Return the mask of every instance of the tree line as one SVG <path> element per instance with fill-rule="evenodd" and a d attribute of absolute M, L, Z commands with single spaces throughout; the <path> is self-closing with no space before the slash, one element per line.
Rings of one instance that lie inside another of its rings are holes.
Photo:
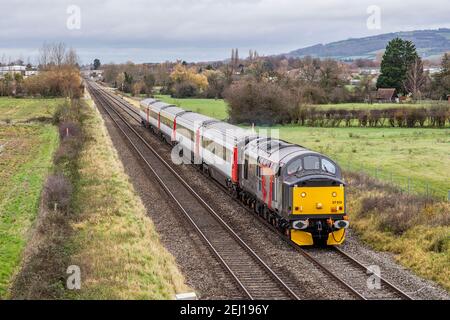
<path fill-rule="evenodd" d="M 26 78 L 20 73 L 6 73 L 0 80 L 0 96 L 12 96 L 61 97 L 77 98 L 81 97 L 83 90 L 82 82 L 79 71 L 79 59 L 75 50 L 71 48 L 67 48 L 64 43 L 56 43 L 52 44 L 44 44 L 40 50 L 38 59 L 39 63 L 38 68 L 38 74 Z"/>

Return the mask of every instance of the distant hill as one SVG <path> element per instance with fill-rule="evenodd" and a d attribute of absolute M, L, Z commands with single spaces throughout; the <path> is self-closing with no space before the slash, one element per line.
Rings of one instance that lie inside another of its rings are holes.
<path fill-rule="evenodd" d="M 422 57 L 430 59 L 440 56 L 444 53 L 450 51 L 450 29 L 444 28 L 436 30 L 422 30 L 406 32 L 396 32 L 361 38 L 351 39 L 325 44 L 320 44 L 296 50 L 285 55 L 289 57 L 298 57 L 311 56 L 323 58 L 331 58 L 345 60 L 349 59 L 366 58 L 371 59 L 375 58 L 377 53 L 384 49 L 389 41 L 397 37 L 414 42 L 419 53 Z"/>

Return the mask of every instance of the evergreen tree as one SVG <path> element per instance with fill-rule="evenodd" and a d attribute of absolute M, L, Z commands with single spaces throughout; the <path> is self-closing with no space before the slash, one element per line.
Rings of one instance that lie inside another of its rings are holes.
<path fill-rule="evenodd" d="M 442 59 L 441 66 L 441 70 L 435 77 L 436 94 L 441 98 L 442 98 L 446 99 L 448 94 L 450 94 L 450 55 L 449 53 L 445 53 Z"/>
<path fill-rule="evenodd" d="M 98 70 L 100 68 L 101 64 L 100 60 L 99 59 L 95 59 L 93 65 L 94 70 Z"/>
<path fill-rule="evenodd" d="M 377 88 L 395 88 L 400 93 L 407 93 L 403 85 L 406 79 L 408 70 L 409 70 L 411 65 L 415 62 L 418 57 L 415 46 L 411 41 L 403 40 L 399 38 L 395 38 L 389 42 L 386 48 L 381 65 L 381 74 L 377 82 Z"/>

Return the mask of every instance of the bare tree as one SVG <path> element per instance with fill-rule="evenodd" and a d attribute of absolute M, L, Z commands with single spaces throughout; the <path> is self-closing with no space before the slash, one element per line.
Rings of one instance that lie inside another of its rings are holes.
<path fill-rule="evenodd" d="M 70 48 L 65 55 L 64 60 L 64 64 L 71 66 L 78 66 L 79 64 L 79 58 L 77 54 L 75 49 L 71 48 Z"/>
<path fill-rule="evenodd" d="M 46 43 L 44 43 L 42 47 L 39 49 L 39 53 L 38 62 L 41 68 L 45 69 L 50 64 L 51 54 L 51 45 Z"/>
<path fill-rule="evenodd" d="M 63 43 L 56 43 L 51 46 L 51 57 L 52 63 L 59 67 L 60 66 L 63 64 L 66 56 L 66 45 Z"/>
<path fill-rule="evenodd" d="M 411 65 L 408 70 L 406 79 L 404 83 L 405 90 L 411 93 L 414 100 L 421 100 L 421 91 L 425 84 L 427 79 L 427 77 L 423 69 L 423 63 L 421 59 L 417 58 Z"/>

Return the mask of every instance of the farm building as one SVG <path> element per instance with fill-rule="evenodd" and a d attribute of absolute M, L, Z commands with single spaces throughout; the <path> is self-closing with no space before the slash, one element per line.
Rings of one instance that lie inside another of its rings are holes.
<path fill-rule="evenodd" d="M 376 99 L 379 103 L 390 103 L 397 102 L 398 100 L 398 95 L 395 88 L 379 88 L 377 92 Z"/>

